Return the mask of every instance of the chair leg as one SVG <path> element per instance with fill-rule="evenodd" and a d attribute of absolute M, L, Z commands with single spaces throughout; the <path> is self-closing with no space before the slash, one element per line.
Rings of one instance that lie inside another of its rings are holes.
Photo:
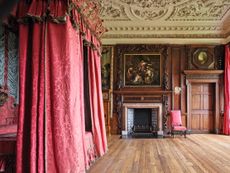
<path fill-rule="evenodd" d="M 184 132 L 184 138 L 186 138 L 186 129 Z"/>

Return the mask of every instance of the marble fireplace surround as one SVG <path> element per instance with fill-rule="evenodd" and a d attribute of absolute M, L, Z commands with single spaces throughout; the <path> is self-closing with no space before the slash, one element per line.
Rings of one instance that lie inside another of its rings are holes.
<path fill-rule="evenodd" d="M 128 135 L 128 118 L 129 114 L 128 113 L 128 109 L 143 108 L 157 108 L 158 110 L 158 128 L 159 126 L 158 133 L 157 131 L 158 136 L 162 136 L 163 135 L 162 120 L 163 118 L 162 103 L 123 103 L 123 111 L 122 111 L 123 113 L 122 118 L 123 116 L 122 124 L 123 128 L 122 133 L 122 135 Z"/>

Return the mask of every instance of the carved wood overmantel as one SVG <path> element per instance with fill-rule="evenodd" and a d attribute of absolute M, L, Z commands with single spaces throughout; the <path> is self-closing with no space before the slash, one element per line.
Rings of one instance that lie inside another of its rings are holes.
<path fill-rule="evenodd" d="M 167 124 L 168 104 L 168 99 L 172 93 L 169 89 L 169 73 L 167 68 L 168 52 L 168 45 L 133 45 L 117 45 L 115 49 L 114 68 L 115 71 L 114 76 L 114 104 L 115 102 L 114 110 L 118 117 L 118 126 L 121 131 L 122 125 L 122 108 L 124 103 L 162 103 L 162 107 L 163 119 L 162 117 L 163 124 L 162 126 L 164 130 L 167 128 Z M 124 54 L 160 54 L 161 58 L 161 77 L 160 75 L 161 81 L 160 86 L 151 86 L 153 85 L 145 86 L 126 86 L 124 78 L 125 77 L 124 62 Z"/>
<path fill-rule="evenodd" d="M 146 44 L 138 45 L 132 45 L 128 44 L 130 45 L 118 45 L 116 46 L 115 59 L 115 65 L 117 72 L 116 70 L 115 80 L 115 84 L 114 88 L 119 89 L 123 88 L 125 87 L 124 80 L 124 54 L 140 54 L 153 53 L 157 53 L 161 54 L 162 62 L 163 63 L 162 68 L 163 73 L 161 77 L 162 77 L 162 85 L 161 85 L 163 90 L 167 90 L 169 89 L 168 80 L 168 72 L 166 64 L 168 56 L 168 46 L 166 45 L 150 45 Z"/>

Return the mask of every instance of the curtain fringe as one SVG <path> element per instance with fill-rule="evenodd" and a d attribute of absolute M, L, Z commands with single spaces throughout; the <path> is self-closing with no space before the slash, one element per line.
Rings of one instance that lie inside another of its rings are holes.
<path fill-rule="evenodd" d="M 100 40 L 100 38 L 103 34 L 103 33 L 107 31 L 105 27 L 102 24 L 103 20 L 100 19 L 97 13 L 99 12 L 97 12 L 93 13 L 98 4 L 95 4 L 90 6 L 90 10 L 85 10 L 88 6 L 84 4 L 80 5 L 75 2 L 71 0 L 68 0 L 65 2 L 67 6 L 66 9 L 65 14 L 60 16 L 54 16 L 51 12 L 50 7 L 48 1 L 46 9 L 47 8 L 43 13 L 42 15 L 38 15 L 29 13 L 27 13 L 23 16 L 18 18 L 17 17 L 12 15 L 8 16 L 8 18 L 6 22 L 7 27 L 14 29 L 14 30 L 18 28 L 17 24 L 27 24 L 32 22 L 37 23 L 42 23 L 46 21 L 58 24 L 65 24 L 67 20 L 67 17 L 69 17 L 71 21 L 73 28 L 80 32 L 84 39 L 85 41 L 86 39 L 85 34 L 86 36 L 86 34 L 81 25 L 87 29 L 85 30 L 89 30 L 91 34 L 95 37 L 100 45 L 102 44 Z M 96 44 L 92 41 L 94 40 L 87 40 L 95 51 L 96 49 L 100 55 L 100 50 Z M 76 11 L 78 15 L 79 13 L 80 21 L 76 21 L 78 20 L 74 14 Z M 26 2 L 27 6 L 31 3 Z M 90 16 L 93 19 L 89 20 Z M 93 24 L 89 23 L 92 22 Z M 91 2 L 86 2 L 89 3 Z"/>

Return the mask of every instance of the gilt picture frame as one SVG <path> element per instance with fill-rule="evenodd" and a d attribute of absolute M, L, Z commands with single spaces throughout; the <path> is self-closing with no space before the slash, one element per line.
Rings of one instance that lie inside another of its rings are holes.
<path fill-rule="evenodd" d="M 124 82 L 124 86 L 127 87 L 161 87 L 162 83 L 162 61 L 161 54 L 155 53 L 151 54 L 124 54 L 124 77 L 123 75 Z"/>

